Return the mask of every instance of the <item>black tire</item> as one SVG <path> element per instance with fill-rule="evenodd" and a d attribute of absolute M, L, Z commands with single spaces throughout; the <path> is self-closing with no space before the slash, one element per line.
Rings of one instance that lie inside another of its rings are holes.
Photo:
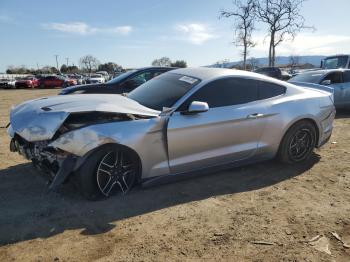
<path fill-rule="evenodd" d="M 76 176 L 76 184 L 79 190 L 85 198 L 94 201 L 107 198 L 117 194 L 126 194 L 132 189 L 137 179 L 138 163 L 130 152 L 121 146 L 115 145 L 108 145 L 102 147 L 90 155 L 77 173 Z M 113 155 L 120 152 L 122 166 L 128 166 L 128 168 L 112 166 L 113 162 L 117 163 L 116 159 L 112 160 L 119 155 Z M 108 187 L 103 193 L 103 189 L 107 184 L 110 177 L 111 185 L 112 187 L 110 191 Z M 100 163 L 104 160 L 105 164 Z M 106 170 L 103 172 L 99 170 Z"/>
<path fill-rule="evenodd" d="M 67 82 L 64 82 L 62 86 L 63 89 L 68 87 L 68 86 Z"/>
<path fill-rule="evenodd" d="M 44 89 L 45 88 L 45 84 L 43 83 L 40 84 L 40 89 Z"/>
<path fill-rule="evenodd" d="M 312 154 L 315 147 L 317 138 L 315 125 L 311 122 L 306 120 L 302 120 L 293 125 L 287 132 L 284 137 L 280 145 L 278 153 L 278 158 L 281 162 L 289 164 L 297 163 L 305 161 L 309 159 Z"/>

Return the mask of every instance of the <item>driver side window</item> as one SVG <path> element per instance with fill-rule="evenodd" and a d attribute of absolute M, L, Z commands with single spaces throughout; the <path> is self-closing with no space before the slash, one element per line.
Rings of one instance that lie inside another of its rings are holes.
<path fill-rule="evenodd" d="M 181 105 L 178 111 L 184 111 L 188 110 L 189 105 L 194 101 L 204 102 L 208 103 L 210 109 L 211 108 L 222 107 L 243 104 L 251 102 L 258 100 L 258 89 L 257 82 L 253 80 L 248 79 L 232 78 L 227 78 L 214 81 L 206 85 L 199 90 L 195 93 L 185 102 Z"/>
<path fill-rule="evenodd" d="M 335 73 L 331 73 L 325 77 L 323 81 L 326 80 L 330 80 L 331 82 L 331 84 L 336 84 L 343 83 L 342 74 L 341 72 L 333 72 Z"/>

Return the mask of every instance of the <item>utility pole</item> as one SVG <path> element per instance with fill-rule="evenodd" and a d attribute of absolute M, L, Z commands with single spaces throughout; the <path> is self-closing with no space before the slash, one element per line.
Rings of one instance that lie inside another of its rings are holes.
<path fill-rule="evenodd" d="M 68 68 L 69 64 L 69 57 L 67 57 L 66 60 L 66 65 Z"/>
<path fill-rule="evenodd" d="M 54 55 L 56 59 L 56 64 L 58 72 L 61 70 L 59 70 L 58 61 L 58 56 L 60 55 Z"/>

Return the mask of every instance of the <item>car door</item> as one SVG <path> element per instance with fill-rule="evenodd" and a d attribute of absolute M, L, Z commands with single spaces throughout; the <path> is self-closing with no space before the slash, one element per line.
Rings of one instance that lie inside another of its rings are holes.
<path fill-rule="evenodd" d="M 343 105 L 346 106 L 350 106 L 350 71 L 344 71 L 343 76 L 342 93 L 342 97 Z"/>
<path fill-rule="evenodd" d="M 50 77 L 46 77 L 42 79 L 42 81 L 45 87 L 49 87 L 50 81 Z"/>
<path fill-rule="evenodd" d="M 57 85 L 57 78 L 54 76 L 52 76 L 50 77 L 48 83 L 49 81 L 48 86 L 51 87 L 56 87 Z"/>
<path fill-rule="evenodd" d="M 63 79 L 59 77 L 55 77 L 54 82 L 54 87 L 62 87 L 64 82 L 64 80 Z"/>
<path fill-rule="evenodd" d="M 203 168 L 232 162 L 249 158 L 253 156 L 257 149 L 258 142 L 264 128 L 266 122 L 264 116 L 266 109 L 264 104 L 257 101 L 258 94 L 257 87 L 257 83 L 255 80 L 235 78 L 226 78 L 209 83 L 192 95 L 169 119 L 167 133 L 168 143 L 169 165 L 172 173 L 180 173 Z M 207 102 L 210 109 L 206 112 L 190 115 L 184 114 L 192 101 Z"/>
<path fill-rule="evenodd" d="M 338 72 L 332 72 L 325 76 L 321 83 L 326 80 L 330 80 L 330 88 L 331 86 L 334 90 L 334 104 L 338 106 L 343 104 L 344 103 L 343 92 L 343 86 L 344 88 L 343 81 L 343 73 L 340 71 L 336 71 Z"/>

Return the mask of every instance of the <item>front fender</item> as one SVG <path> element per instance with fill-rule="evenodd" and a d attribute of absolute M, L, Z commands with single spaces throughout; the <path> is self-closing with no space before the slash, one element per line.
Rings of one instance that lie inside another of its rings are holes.
<path fill-rule="evenodd" d="M 166 144 L 165 125 L 165 119 L 160 117 L 156 118 L 130 121 L 116 122 L 89 126 L 81 129 L 72 131 L 64 134 L 50 144 L 53 147 L 83 158 L 89 152 L 97 148 L 107 144 L 117 144 L 125 146 L 136 152 L 140 158 L 142 165 L 143 178 L 157 176 L 169 173 L 169 169 Z"/>

